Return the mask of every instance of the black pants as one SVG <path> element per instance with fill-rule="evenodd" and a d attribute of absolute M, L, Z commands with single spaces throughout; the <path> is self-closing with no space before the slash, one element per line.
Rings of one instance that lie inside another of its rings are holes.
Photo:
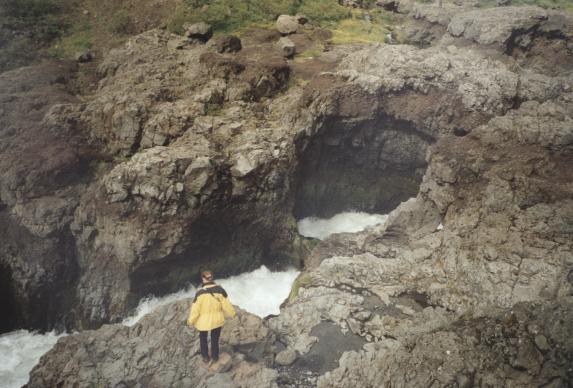
<path fill-rule="evenodd" d="M 216 361 L 219 357 L 219 339 L 221 331 L 221 327 L 219 327 L 210 331 L 211 335 L 211 358 Z M 208 331 L 199 331 L 201 353 L 202 357 L 207 359 L 209 358 L 208 347 L 207 339 Z"/>

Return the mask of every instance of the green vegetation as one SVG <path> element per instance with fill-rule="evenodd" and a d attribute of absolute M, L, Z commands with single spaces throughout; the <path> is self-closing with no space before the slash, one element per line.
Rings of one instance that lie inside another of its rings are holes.
<path fill-rule="evenodd" d="M 340 6 L 336 1 L 322 0 L 305 0 L 296 11 L 303 14 L 312 21 L 320 24 L 324 26 L 330 24 L 338 22 L 351 16 L 350 10 L 348 8 Z"/>
<path fill-rule="evenodd" d="M 109 28 L 111 32 L 116 34 L 123 35 L 127 35 L 133 33 L 135 30 L 133 21 L 128 11 L 123 8 L 115 13 L 110 22 Z"/>
<path fill-rule="evenodd" d="M 294 281 L 288 298 L 289 302 L 293 302 L 297 297 L 301 288 L 307 287 L 312 284 L 312 276 L 305 272 L 303 272 Z"/>
<path fill-rule="evenodd" d="M 384 43 L 384 38 L 388 31 L 384 26 L 353 19 L 349 19 L 341 22 L 333 31 L 333 36 L 332 43 L 337 44 L 366 43 Z"/>
<path fill-rule="evenodd" d="M 395 23 L 395 16 L 390 12 L 379 9 L 375 9 L 366 14 L 362 11 L 353 11 L 350 18 L 340 21 L 337 25 L 332 28 L 333 34 L 332 43 L 337 44 L 362 43 L 381 43 L 385 42 L 386 35 L 390 32 L 387 26 Z"/>
<path fill-rule="evenodd" d="M 297 55 L 297 58 L 309 59 L 319 57 L 324 50 L 324 45 L 320 44 L 317 44 L 305 51 L 304 51 Z"/>
<path fill-rule="evenodd" d="M 339 21 L 350 16 L 347 8 L 339 5 L 335 0 L 185 0 L 184 4 L 174 13 L 167 23 L 168 29 L 173 32 L 182 32 L 184 24 L 203 21 L 214 26 L 215 30 L 226 32 L 239 30 L 253 25 L 273 23 L 280 14 L 290 14 L 303 13 L 311 20 L 321 23 L 330 23 Z"/>
<path fill-rule="evenodd" d="M 184 7 L 178 7 L 176 11 L 169 17 L 166 23 L 166 26 L 169 31 L 175 33 L 179 33 L 179 34 L 183 33 L 183 25 L 191 19 L 187 9 L 183 6 Z"/>
<path fill-rule="evenodd" d="M 389 31 L 387 25 L 395 22 L 396 15 L 373 6 L 368 12 L 361 10 L 352 10 L 338 4 L 337 0 L 185 0 L 184 4 L 171 16 L 167 23 L 168 29 L 173 32 L 182 33 L 184 24 L 202 21 L 213 25 L 215 30 L 219 32 L 238 32 L 253 25 L 264 26 L 271 26 L 280 14 L 303 14 L 314 23 L 333 31 L 333 44 L 384 42 L 385 37 Z M 314 48 L 302 55 L 306 57 L 312 57 L 319 54 Z"/>
<path fill-rule="evenodd" d="M 69 58 L 73 57 L 79 53 L 83 52 L 92 48 L 93 42 L 91 27 L 87 23 L 71 27 L 67 34 L 58 39 L 48 50 L 48 53 L 53 56 L 59 58 Z"/>
<path fill-rule="evenodd" d="M 38 58 L 38 49 L 44 47 L 64 34 L 68 26 L 62 16 L 64 10 L 63 1 L 51 0 L 0 0 L 0 19 L 3 23 L 0 27 L 0 72 L 20 66 L 27 65 Z"/>
<path fill-rule="evenodd" d="M 122 8 L 121 1 L 113 5 L 92 0 L 0 0 L 0 72 L 28 64 L 47 54 L 59 57 L 69 58 L 92 47 L 95 41 L 106 47 L 117 45 L 137 31 L 134 13 Z M 337 0 L 181 0 L 180 6 L 163 19 L 170 31 L 181 33 L 185 23 L 206 22 L 212 25 L 217 33 L 235 32 L 239 34 L 250 27 L 272 28 L 277 17 L 281 14 L 305 14 L 311 22 L 333 31 L 332 43 L 338 44 L 383 42 L 393 25 L 397 24 L 401 16 L 385 11 L 374 5 L 375 0 L 365 0 L 368 10 L 352 9 L 339 5 Z M 536 5 L 547 8 L 558 8 L 573 11 L 573 0 L 513 0 L 513 5 Z M 311 47 L 301 55 L 304 59 L 320 55 L 321 47 Z M 478 6 L 483 7 L 495 6 L 496 0 L 479 0 Z M 97 20 L 80 13 L 86 8 L 99 15 Z M 420 2 L 432 3 L 437 0 L 416 0 Z M 137 15 L 138 19 L 146 15 Z M 442 0 L 446 3 L 453 0 Z"/>

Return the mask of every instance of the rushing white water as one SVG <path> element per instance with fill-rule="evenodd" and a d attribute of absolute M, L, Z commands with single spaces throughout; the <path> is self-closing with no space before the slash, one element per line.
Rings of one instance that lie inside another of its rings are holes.
<path fill-rule="evenodd" d="M 58 338 L 64 335 L 57 335 L 53 333 L 41 334 L 32 333 L 25 330 L 18 330 L 4 335 L 0 335 L 0 387 L 5 388 L 18 388 L 27 383 L 29 377 L 29 373 L 39 360 L 41 356 L 54 346 Z"/>
<path fill-rule="evenodd" d="M 227 292 L 232 303 L 256 315 L 263 317 L 272 314 L 278 314 L 280 305 L 288 296 L 293 282 L 299 272 L 293 269 L 282 272 L 272 272 L 263 266 L 255 271 L 217 281 Z M 160 298 L 149 298 L 141 301 L 134 315 L 124 320 L 123 324 L 130 326 L 134 324 L 144 316 L 158 307 L 181 299 L 194 297 L 196 290 L 195 286 Z"/>
<path fill-rule="evenodd" d="M 294 280 L 299 272 L 294 269 L 282 272 L 272 272 L 263 266 L 252 272 L 225 279 L 218 280 L 217 283 L 224 287 L 228 294 L 231 302 L 252 313 L 262 317 L 272 314 L 278 314 L 280 304 L 287 298 Z M 37 363 L 42 355 L 52 348 L 58 339 L 68 334 L 57 335 L 53 333 L 41 334 L 31 333 L 25 330 L 19 330 L 0 336 L 0 388 L 19 388 L 28 382 L 29 373 Z M 148 298 L 141 301 L 136 311 L 135 315 L 124 320 L 123 324 L 131 326 L 158 307 L 181 299 L 193 297 L 196 290 L 194 286 L 176 293 L 159 298 Z"/>
<path fill-rule="evenodd" d="M 387 219 L 387 215 L 375 214 L 370 214 L 362 212 L 345 212 L 336 215 L 329 219 L 322 219 L 314 217 L 304 218 L 298 222 L 298 229 L 300 234 L 306 237 L 316 238 L 322 240 L 326 238 L 332 234 L 346 232 L 351 233 L 355 233 L 363 230 L 370 226 L 384 223 Z"/>
<path fill-rule="evenodd" d="M 232 303 L 252 313 L 262 317 L 272 314 L 278 314 L 280 305 L 288 296 L 292 284 L 299 272 L 293 269 L 285 272 L 271 272 L 264 266 L 254 271 L 226 279 L 220 279 L 216 282 L 225 288 Z M 58 335 L 51 333 L 41 335 L 22 330 L 0 335 L 0 388 L 18 388 L 27 382 L 31 370 L 39 360 L 41 356 L 53 346 L 59 338 L 67 334 Z M 328 219 L 321 219 L 313 217 L 303 219 L 298 224 L 299 231 L 303 236 L 323 239 L 334 233 L 349 232 L 359 232 L 367 227 L 385 222 L 388 216 L 355 212 L 345 212 Z M 142 300 L 136 310 L 134 315 L 124 320 L 123 324 L 131 326 L 158 307 L 181 299 L 193 297 L 196 291 L 194 287 L 189 288 L 160 298 L 149 298 Z"/>

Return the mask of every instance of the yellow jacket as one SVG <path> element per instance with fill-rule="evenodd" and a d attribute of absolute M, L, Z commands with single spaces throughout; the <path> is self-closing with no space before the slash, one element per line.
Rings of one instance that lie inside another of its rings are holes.
<path fill-rule="evenodd" d="M 225 290 L 221 287 L 213 283 L 207 283 L 196 293 L 187 322 L 188 326 L 194 326 L 200 331 L 209 331 L 223 326 L 226 316 L 234 319 L 235 311 L 228 299 Z"/>

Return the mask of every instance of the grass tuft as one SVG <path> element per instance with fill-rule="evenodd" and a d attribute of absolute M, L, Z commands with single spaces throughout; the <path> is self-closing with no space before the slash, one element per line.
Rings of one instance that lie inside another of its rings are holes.
<path fill-rule="evenodd" d="M 135 31 L 134 24 L 132 18 L 127 10 L 121 9 L 115 13 L 110 22 L 109 28 L 111 32 L 120 35 L 127 35 L 132 33 Z"/>
<path fill-rule="evenodd" d="M 337 44 L 368 43 L 383 43 L 388 30 L 384 26 L 367 22 L 362 20 L 352 19 L 340 21 L 337 27 L 332 30 L 333 32 L 332 43 Z"/>
<path fill-rule="evenodd" d="M 388 26 L 395 23 L 395 16 L 389 12 L 381 10 L 374 10 L 368 13 L 361 11 L 353 11 L 351 18 L 340 21 L 332 30 L 333 34 L 332 43 L 336 44 L 369 43 L 384 43 L 387 35 L 390 31 Z"/>
<path fill-rule="evenodd" d="M 348 8 L 341 6 L 334 0 L 185 0 L 183 4 L 173 13 L 167 22 L 168 29 L 172 32 L 181 33 L 185 23 L 192 23 L 201 21 L 211 24 L 216 31 L 231 32 L 241 30 L 253 25 L 274 23 L 279 15 L 302 13 L 314 22 L 325 24 L 334 23 L 349 17 L 350 13 Z"/>
<path fill-rule="evenodd" d="M 90 27 L 87 23 L 82 25 L 76 26 L 67 34 L 56 41 L 48 50 L 49 54 L 57 58 L 67 59 L 75 57 L 79 53 L 86 51 L 92 48 L 93 44 L 92 32 Z"/>

